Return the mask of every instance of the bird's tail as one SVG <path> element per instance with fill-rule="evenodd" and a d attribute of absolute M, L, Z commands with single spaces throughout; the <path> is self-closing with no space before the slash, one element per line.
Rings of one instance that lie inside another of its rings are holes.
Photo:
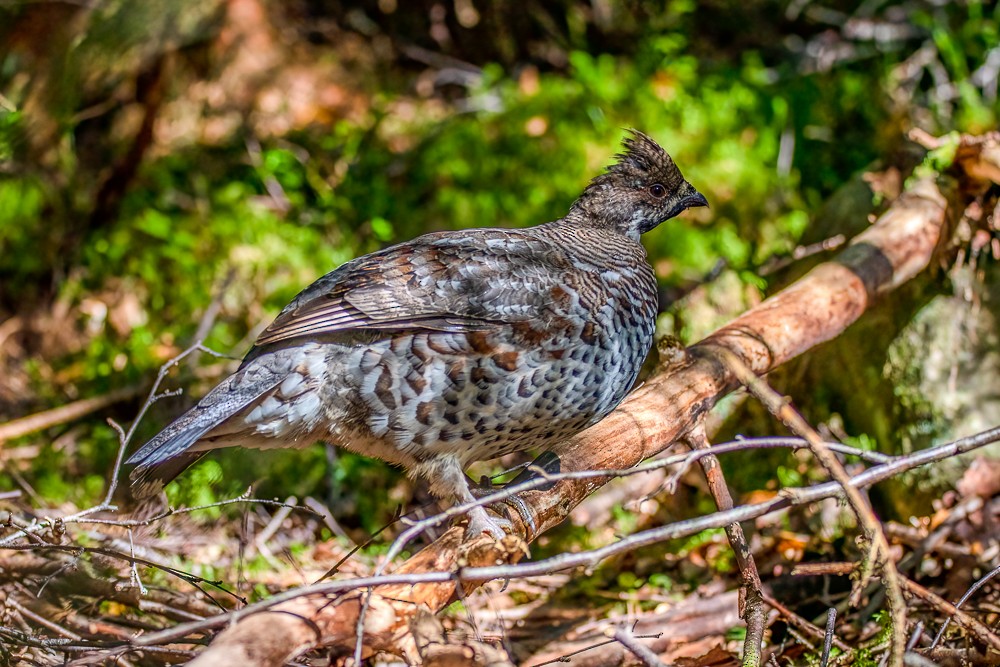
<path fill-rule="evenodd" d="M 174 421 L 132 455 L 125 464 L 133 467 L 129 475 L 133 496 L 140 499 L 155 495 L 168 483 L 205 454 L 212 446 L 195 446 L 199 441 L 230 418 L 243 412 L 271 392 L 284 379 L 281 375 L 252 364 L 241 369 L 221 383 L 192 408 Z"/>

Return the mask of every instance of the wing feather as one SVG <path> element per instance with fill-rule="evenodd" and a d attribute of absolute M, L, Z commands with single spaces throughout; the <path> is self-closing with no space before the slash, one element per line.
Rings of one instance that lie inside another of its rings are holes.
<path fill-rule="evenodd" d="M 260 346 L 300 337 L 321 335 L 352 330 L 382 330 L 419 329 L 451 332 L 488 330 L 509 322 L 527 319 L 544 311 L 549 303 L 548 291 L 570 275 L 568 261 L 561 249 L 518 230 L 490 230 L 431 234 L 352 261 L 327 274 L 297 296 L 262 333 L 255 344 Z"/>

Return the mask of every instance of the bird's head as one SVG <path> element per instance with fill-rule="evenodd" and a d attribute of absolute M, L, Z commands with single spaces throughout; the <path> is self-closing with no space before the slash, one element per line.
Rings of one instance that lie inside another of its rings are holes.
<path fill-rule="evenodd" d="M 629 130 L 623 142 L 623 150 L 606 172 L 594 178 L 571 208 L 568 218 L 583 224 L 613 229 L 636 240 L 644 233 L 689 208 L 709 205 L 705 197 L 686 181 L 668 154 L 653 140 L 639 131 Z"/>

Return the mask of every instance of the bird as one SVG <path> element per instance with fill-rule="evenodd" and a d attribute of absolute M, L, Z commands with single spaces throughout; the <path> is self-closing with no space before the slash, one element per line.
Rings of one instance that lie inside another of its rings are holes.
<path fill-rule="evenodd" d="M 261 449 L 303 447 L 322 441 L 403 467 L 412 477 L 426 479 L 432 495 L 457 503 L 472 503 L 476 495 L 464 470 L 472 463 L 528 450 L 548 451 L 607 416 L 628 394 L 652 345 L 658 305 L 657 281 L 639 237 L 689 208 L 709 205 L 706 198 L 685 179 L 668 153 L 642 131 L 628 130 L 611 165 L 589 182 L 563 218 L 523 229 L 485 228 L 433 232 L 348 261 L 301 291 L 262 332 L 238 369 L 128 458 L 133 497 L 150 497 L 208 451 L 231 446 Z M 504 537 L 504 523 L 478 505 L 468 512 L 466 534 Z"/>

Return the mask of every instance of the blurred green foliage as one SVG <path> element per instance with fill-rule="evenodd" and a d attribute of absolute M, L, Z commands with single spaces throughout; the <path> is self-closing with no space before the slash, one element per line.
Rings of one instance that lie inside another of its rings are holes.
<path fill-rule="evenodd" d="M 291 72 L 295 50 L 308 49 L 306 61 L 355 67 L 351 94 L 363 100 L 360 111 L 267 133 L 255 131 L 251 119 L 266 112 L 245 107 L 241 122 L 212 141 L 197 138 L 215 117 L 184 92 L 191 86 L 210 86 L 240 56 L 211 47 L 227 19 L 214 3 L 185 18 L 190 1 L 165 14 L 107 1 L 60 32 L 47 51 L 19 46 L 7 30 L 30 26 L 28 4 L 0 7 L 0 35 L 15 44 L 0 56 L 0 315 L 25 316 L 37 305 L 66 304 L 74 343 L 32 346 L 16 362 L 32 391 L 0 409 L 6 417 L 150 378 L 163 362 L 191 341 L 213 299 L 221 306 L 204 339 L 212 348 L 242 356 L 258 327 L 308 283 L 355 255 L 438 228 L 533 225 L 562 215 L 583 186 L 609 162 L 625 127 L 639 128 L 659 141 L 711 203 L 711 211 L 660 226 L 644 240 L 664 288 L 690 285 L 724 259 L 741 289 L 766 290 L 755 269 L 770 256 L 791 252 L 819 205 L 854 173 L 900 146 L 905 129 L 981 132 L 997 124 L 995 56 L 1000 30 L 1000 9 L 991 2 L 840 3 L 833 8 L 807 3 L 766 2 L 752 10 L 723 3 L 620 3 L 604 25 L 588 14 L 584 3 L 558 2 L 548 44 L 560 57 L 533 57 L 517 43 L 467 41 L 457 33 L 440 71 L 462 64 L 463 80 L 420 92 L 410 60 L 395 55 L 373 63 L 309 29 L 309 17 L 266 4 L 277 35 L 286 27 L 298 40 L 277 43 Z M 259 477 L 263 495 L 318 492 L 341 499 L 370 530 L 395 509 L 359 489 L 391 478 L 380 465 L 345 454 L 331 474 L 318 448 L 265 459 L 269 474 L 253 455 L 205 460 L 169 491 L 176 502 L 198 504 L 238 493 Z M 27 475 L 44 497 L 82 502 L 96 498 L 118 442 L 110 431 L 99 425 L 68 454 L 46 447 Z M 142 108 L 157 110 L 157 84 L 175 116 L 192 117 L 190 137 L 146 147 L 114 207 L 96 206 L 111 164 L 123 164 L 130 147 L 115 131 L 133 128 Z M 329 17 L 368 48 L 407 29 L 413 42 L 429 48 L 423 25 L 419 2 L 393 17 L 380 16 L 374 4 L 360 3 L 370 22 L 334 13 Z M 171 415 L 157 408 L 140 434 L 150 434 Z M 156 78 L 164 54 L 171 54 L 172 77 Z M 127 294 L 136 304 L 115 322 Z M 680 317 L 682 337 L 699 325 Z M 36 81 L 29 75 L 32 65 L 49 69 Z M 187 367 L 181 385 L 197 384 Z M 825 11 L 846 20 L 838 29 Z M 120 102 L 134 92 L 136 105 Z"/>

